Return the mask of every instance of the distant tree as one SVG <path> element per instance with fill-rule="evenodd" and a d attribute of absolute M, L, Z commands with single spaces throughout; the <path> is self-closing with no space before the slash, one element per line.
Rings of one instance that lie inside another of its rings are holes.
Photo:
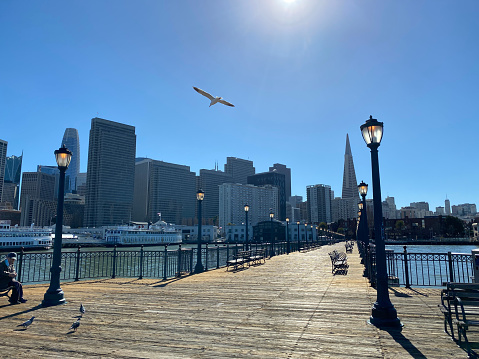
<path fill-rule="evenodd" d="M 395 226 L 396 230 L 400 231 L 404 230 L 405 226 L 405 224 L 403 220 L 398 220 L 397 222 L 396 220 Z"/>
<path fill-rule="evenodd" d="M 446 216 L 445 221 L 446 235 L 450 237 L 454 237 L 461 236 L 464 234 L 464 221 L 456 217 L 452 216 Z"/>
<path fill-rule="evenodd" d="M 319 225 L 319 227 L 322 231 L 323 230 L 327 229 L 327 224 L 325 222 L 321 222 Z"/>

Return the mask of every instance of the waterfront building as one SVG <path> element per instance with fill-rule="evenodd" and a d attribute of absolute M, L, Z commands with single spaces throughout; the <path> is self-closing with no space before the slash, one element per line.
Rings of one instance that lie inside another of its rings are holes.
<path fill-rule="evenodd" d="M 87 187 L 86 186 L 87 173 L 85 172 L 81 173 L 78 173 L 75 183 L 75 190 L 77 194 L 84 196 L 86 196 Z"/>
<path fill-rule="evenodd" d="M 265 172 L 263 173 L 259 173 L 248 177 L 247 182 L 252 185 L 259 186 L 270 185 L 278 188 L 279 200 L 279 206 L 278 211 L 274 217 L 283 222 L 286 218 L 286 202 L 285 175 L 281 173 L 275 172 Z"/>
<path fill-rule="evenodd" d="M 409 204 L 411 205 L 409 206 L 416 208 L 418 210 L 430 211 L 429 210 L 429 203 L 427 202 L 414 202 Z"/>
<path fill-rule="evenodd" d="M 38 172 L 24 172 L 22 176 L 22 183 L 20 200 L 21 216 L 21 226 L 29 226 L 33 223 L 37 226 L 42 226 L 51 225 L 53 219 L 56 215 L 56 201 L 54 196 L 55 184 L 55 176 L 47 173 L 36 171 Z"/>
<path fill-rule="evenodd" d="M 477 209 L 475 204 L 464 203 L 466 204 L 453 205 L 452 208 L 452 215 L 457 216 L 468 216 L 473 215 L 477 213 Z"/>
<path fill-rule="evenodd" d="M 179 225 L 186 224 L 193 225 L 195 216 L 196 204 L 196 177 L 195 173 L 191 171 L 189 166 L 174 164 L 147 158 L 141 158 L 136 162 L 134 174 L 135 176 L 133 210 L 133 219 L 139 221 L 156 222 L 160 216 L 163 221 Z M 209 197 L 205 196 L 203 206 L 207 203 Z"/>
<path fill-rule="evenodd" d="M 383 217 L 387 219 L 396 219 L 397 217 L 397 210 L 394 197 L 389 197 L 389 196 L 382 202 L 383 206 Z"/>
<path fill-rule="evenodd" d="M 245 220 L 244 204 L 249 204 L 248 220 L 249 224 L 253 225 L 261 221 L 269 220 L 270 208 L 277 216 L 279 205 L 279 188 L 269 185 L 262 186 L 244 185 L 237 183 L 225 183 L 219 186 L 219 222 L 222 231 L 228 224 L 242 224 Z"/>
<path fill-rule="evenodd" d="M 451 200 L 447 199 L 445 201 L 445 211 L 446 215 L 450 215 L 451 213 L 450 201 Z"/>
<path fill-rule="evenodd" d="M 346 199 L 350 200 L 346 202 L 348 205 L 347 217 L 341 219 L 352 219 L 357 217 L 358 208 L 357 204 L 360 200 L 358 190 L 358 184 L 355 173 L 353 158 L 350 145 L 349 137 L 347 133 L 344 160 L 343 178 L 342 193 L 342 199 Z"/>
<path fill-rule="evenodd" d="M 224 237 L 227 242 L 240 243 L 244 243 L 246 239 L 246 227 L 244 223 L 239 224 L 227 224 L 223 229 Z M 251 242 L 253 238 L 253 226 L 248 222 L 248 230 L 249 242 Z"/>
<path fill-rule="evenodd" d="M 441 206 L 437 207 L 436 206 L 436 210 L 435 214 L 438 215 L 445 215 L 445 208 Z"/>
<path fill-rule="evenodd" d="M 232 176 L 234 183 L 247 184 L 247 177 L 255 174 L 255 168 L 253 165 L 253 161 L 246 160 L 234 157 L 227 157 L 227 162 L 224 166 L 224 172 Z"/>
<path fill-rule="evenodd" d="M 78 130 L 74 128 L 66 128 L 61 145 L 65 145 L 72 153 L 71 161 L 65 173 L 65 193 L 72 193 L 75 189 L 76 178 L 80 170 L 80 148 Z"/>
<path fill-rule="evenodd" d="M 3 188 L 5 172 L 6 158 L 7 148 L 8 142 L 0 139 L 0 202 L 4 201 L 3 200 Z"/>
<path fill-rule="evenodd" d="M 20 156 L 16 156 L 14 155 L 6 157 L 5 168 L 4 185 L 2 197 L 3 196 L 2 202 L 11 202 L 13 209 L 18 209 L 20 193 L 19 194 L 20 186 L 21 174 L 22 162 L 23 154 Z"/>
<path fill-rule="evenodd" d="M 287 166 L 283 164 L 276 163 L 271 167 L 269 167 L 269 172 L 277 172 L 285 175 L 285 191 L 286 199 L 288 202 L 288 200 L 291 196 L 291 169 L 287 167 Z"/>
<path fill-rule="evenodd" d="M 84 226 L 91 227 L 127 223 L 131 220 L 134 188 L 136 140 L 135 127 L 99 118 L 92 118 L 89 140 L 87 175 L 87 190 L 85 204 Z"/>
<path fill-rule="evenodd" d="M 222 171 L 201 169 L 198 181 L 197 189 L 203 189 L 205 198 L 202 205 L 202 217 L 204 222 L 218 225 L 219 207 L 219 186 L 224 183 L 233 183 L 234 181 L 232 176 Z"/>
<path fill-rule="evenodd" d="M 331 186 L 322 184 L 318 184 L 314 185 L 307 186 L 307 196 L 308 218 L 308 223 L 314 223 L 318 224 L 322 222 L 328 223 L 332 222 L 331 209 Z"/>
<path fill-rule="evenodd" d="M 340 197 L 336 197 L 336 198 L 331 199 L 331 221 L 333 222 L 337 222 L 342 219 L 343 220 L 347 220 L 350 210 L 351 206 L 351 202 L 355 200 L 351 198 L 344 199 Z M 357 203 L 356 206 L 357 208 Z"/>
<path fill-rule="evenodd" d="M 479 240 L 478 223 L 473 223 L 472 226 L 473 234 L 473 238 L 475 242 L 479 241 Z"/>

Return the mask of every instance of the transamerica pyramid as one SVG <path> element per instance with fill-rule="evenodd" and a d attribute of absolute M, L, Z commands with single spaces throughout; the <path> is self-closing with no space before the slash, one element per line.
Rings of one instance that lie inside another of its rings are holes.
<path fill-rule="evenodd" d="M 359 201 L 358 184 L 356 178 L 354 166 L 353 159 L 350 146 L 349 137 L 347 133 L 346 142 L 346 146 L 344 158 L 343 187 L 342 185 L 342 199 L 351 199 L 350 209 L 348 212 L 348 218 L 355 218 L 358 210 L 357 205 Z"/>

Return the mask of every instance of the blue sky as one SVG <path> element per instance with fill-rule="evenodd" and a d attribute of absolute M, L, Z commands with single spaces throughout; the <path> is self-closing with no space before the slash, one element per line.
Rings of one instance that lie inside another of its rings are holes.
<path fill-rule="evenodd" d="M 86 172 L 91 118 L 96 116 L 136 126 L 137 155 L 190 166 L 196 173 L 202 168 L 213 169 L 217 161 L 222 169 L 228 155 L 253 160 L 257 172 L 267 171 L 273 163 L 283 163 L 292 169 L 292 194 L 304 195 L 306 185 L 329 184 L 339 197 L 341 192 L 346 134 L 349 134 L 357 178 L 371 184 L 370 153 L 361 136 L 359 126 L 371 115 L 384 123 L 384 138 L 379 150 L 382 196 L 395 196 L 398 207 L 417 201 L 429 201 L 432 211 L 448 197 L 452 204 L 479 203 L 478 125 L 479 73 L 479 2 L 475 0 L 345 1 L 296 0 L 186 1 L 101 0 L 79 1 L 27 1 L 1 0 L 0 5 L 0 138 L 8 141 L 8 155 L 24 153 L 24 171 L 35 171 L 38 164 L 55 165 L 53 151 L 59 147 L 66 127 L 78 128 L 81 145 L 81 170 Z M 234 109 L 217 103 L 210 108 L 208 100 L 195 92 L 193 85 L 235 104 Z"/>

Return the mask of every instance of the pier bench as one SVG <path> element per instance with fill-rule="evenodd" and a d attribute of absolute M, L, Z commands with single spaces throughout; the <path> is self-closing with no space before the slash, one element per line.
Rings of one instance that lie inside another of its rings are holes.
<path fill-rule="evenodd" d="M 10 298 L 10 292 L 14 287 L 12 286 L 8 286 L 10 287 L 4 287 L 0 288 L 0 297 L 6 296 L 6 297 Z"/>
<path fill-rule="evenodd" d="M 453 325 L 456 326 L 458 334 L 458 341 L 461 342 L 463 338 L 469 353 L 471 349 L 466 333 L 470 327 L 479 327 L 479 283 L 452 283 L 446 283 L 446 288 L 441 291 L 441 300 L 440 309 L 444 316 L 444 326 L 445 332 L 449 334 L 455 340 Z M 450 333 L 447 330 L 449 325 Z"/>
<path fill-rule="evenodd" d="M 249 259 L 250 260 L 249 265 L 254 265 L 258 264 L 265 263 L 266 259 L 265 254 L 265 249 L 255 249 L 257 250 L 252 250 Z"/>
<path fill-rule="evenodd" d="M 342 252 L 338 252 L 337 250 L 333 250 L 335 251 L 329 253 L 330 259 L 331 259 L 332 269 L 332 273 L 334 274 L 337 270 L 341 270 L 346 271 L 349 266 L 347 262 L 347 257 L 346 253 Z"/>
<path fill-rule="evenodd" d="M 233 266 L 233 270 L 237 270 L 240 268 L 244 268 L 245 264 L 248 264 L 250 260 L 251 255 L 251 251 L 239 251 L 235 254 L 234 254 L 229 258 L 228 259 L 226 263 L 227 267 L 227 272 L 231 266 L 232 268 Z"/>

